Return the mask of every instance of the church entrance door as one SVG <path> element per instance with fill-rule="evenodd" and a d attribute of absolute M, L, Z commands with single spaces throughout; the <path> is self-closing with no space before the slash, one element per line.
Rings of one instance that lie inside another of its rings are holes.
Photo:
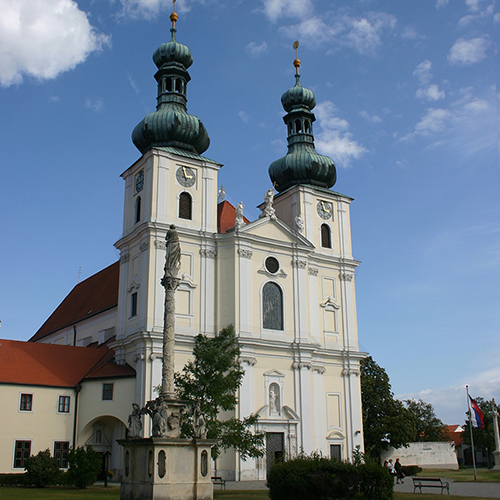
<path fill-rule="evenodd" d="M 266 453 L 267 473 L 274 462 L 275 462 L 284 460 L 284 433 L 266 433 Z"/>

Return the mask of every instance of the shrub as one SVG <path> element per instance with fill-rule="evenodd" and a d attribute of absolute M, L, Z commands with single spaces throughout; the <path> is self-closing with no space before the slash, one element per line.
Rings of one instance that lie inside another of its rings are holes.
<path fill-rule="evenodd" d="M 327 500 L 337 499 L 342 500 L 392 500 L 393 484 L 393 479 L 381 465 L 374 463 L 356 465 L 313 455 L 312 457 L 302 456 L 295 459 L 280 463 L 276 463 L 271 466 L 268 476 L 267 483 L 271 500 Z"/>
<path fill-rule="evenodd" d="M 33 485 L 37 487 L 44 487 L 57 484 L 60 473 L 58 462 L 55 458 L 52 457 L 50 451 L 47 449 L 26 459 L 24 463 L 26 471 L 25 481 L 27 485 Z"/>
<path fill-rule="evenodd" d="M 85 488 L 93 484 L 96 480 L 97 476 L 101 469 L 102 459 L 101 455 L 93 450 L 91 446 L 86 448 L 81 446 L 77 448 L 70 450 L 67 455 L 69 467 L 66 476 L 68 483 L 80 488 Z"/>
<path fill-rule="evenodd" d="M 413 476 L 417 474 L 422 471 L 422 468 L 418 466 L 414 465 L 409 465 L 411 466 L 403 466 L 403 471 L 406 476 Z"/>
<path fill-rule="evenodd" d="M 24 486 L 26 483 L 26 473 L 7 473 L 3 474 L 0 474 L 0 486 Z"/>

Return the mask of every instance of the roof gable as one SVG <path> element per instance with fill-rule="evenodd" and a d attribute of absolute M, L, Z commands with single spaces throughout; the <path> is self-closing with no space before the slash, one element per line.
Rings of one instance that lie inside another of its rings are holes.
<path fill-rule="evenodd" d="M 259 237 L 268 240 L 273 240 L 285 243 L 291 243 L 314 249 L 314 245 L 302 235 L 296 231 L 291 229 L 289 226 L 278 218 L 273 216 L 274 217 L 263 217 L 251 222 L 239 229 L 239 233 L 243 235 Z"/>
<path fill-rule="evenodd" d="M 118 300 L 119 271 L 120 265 L 118 261 L 76 285 L 57 308 L 29 341 L 31 342 L 39 340 L 48 335 L 67 326 L 71 325 L 117 306 Z"/>

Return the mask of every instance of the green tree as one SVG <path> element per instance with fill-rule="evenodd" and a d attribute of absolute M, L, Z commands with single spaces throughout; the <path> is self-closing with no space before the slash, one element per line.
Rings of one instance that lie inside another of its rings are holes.
<path fill-rule="evenodd" d="M 493 425 L 493 417 L 491 414 L 494 408 L 494 402 L 483 399 L 478 396 L 475 400 L 482 412 L 484 417 L 484 426 L 480 429 L 472 427 L 472 430 L 475 450 L 483 450 L 489 458 L 489 454 L 495 450 L 495 445 Z M 470 419 L 467 415 L 462 436 L 464 443 L 469 445 L 471 444 L 470 431 Z"/>
<path fill-rule="evenodd" d="M 86 488 L 95 482 L 102 465 L 102 456 L 93 450 L 90 446 L 86 448 L 80 445 L 78 448 L 70 450 L 67 456 L 69 467 L 67 474 L 68 483 L 80 488 Z"/>
<path fill-rule="evenodd" d="M 382 450 L 387 449 L 389 445 L 395 448 L 408 445 L 415 434 L 415 425 L 413 417 L 400 401 L 394 398 L 386 371 L 382 368 L 370 356 L 361 360 L 361 384 L 363 419 L 365 452 L 370 458 L 378 458 Z"/>
<path fill-rule="evenodd" d="M 415 442 L 427 442 L 444 441 L 448 440 L 447 429 L 443 423 L 435 414 L 432 404 L 425 402 L 421 399 L 417 400 L 410 399 L 404 401 L 405 407 L 410 413 L 412 415 L 415 427 L 415 434 L 411 440 Z"/>
<path fill-rule="evenodd" d="M 24 463 L 26 471 L 26 483 L 38 487 L 45 487 L 51 485 L 57 484 L 61 474 L 57 460 L 51 456 L 49 449 L 47 449 L 26 459 Z"/>
<path fill-rule="evenodd" d="M 175 384 L 178 397 L 193 404 L 198 403 L 201 411 L 206 417 L 207 439 L 216 439 L 217 443 L 212 449 L 212 454 L 214 458 L 218 457 L 221 451 L 232 447 L 239 451 L 242 460 L 251 457 L 258 457 L 263 455 L 264 434 L 251 431 L 259 417 L 251 415 L 242 419 L 227 415 L 233 414 L 237 403 L 237 391 L 242 382 L 244 371 L 239 362 L 240 348 L 232 324 L 222 330 L 217 336 L 211 338 L 201 334 L 196 337 L 193 352 L 193 359 L 186 364 L 181 373 L 175 373 Z M 183 434 L 187 437 L 192 437 L 194 433 L 191 422 L 187 421 L 183 426 Z M 220 415 L 224 412 L 224 418 Z"/>

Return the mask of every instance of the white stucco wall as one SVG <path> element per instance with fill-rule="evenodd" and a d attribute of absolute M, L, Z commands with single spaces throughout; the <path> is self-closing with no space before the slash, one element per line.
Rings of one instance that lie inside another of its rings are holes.
<path fill-rule="evenodd" d="M 454 470 L 458 469 L 458 463 L 455 451 L 455 446 L 453 442 L 426 442 L 422 443 L 418 442 L 416 443 L 410 443 L 408 447 L 404 448 L 395 449 L 391 447 L 386 451 L 381 454 L 381 461 L 392 459 L 394 463 L 398 457 L 402 465 L 417 465 L 423 468 L 440 468 Z"/>

